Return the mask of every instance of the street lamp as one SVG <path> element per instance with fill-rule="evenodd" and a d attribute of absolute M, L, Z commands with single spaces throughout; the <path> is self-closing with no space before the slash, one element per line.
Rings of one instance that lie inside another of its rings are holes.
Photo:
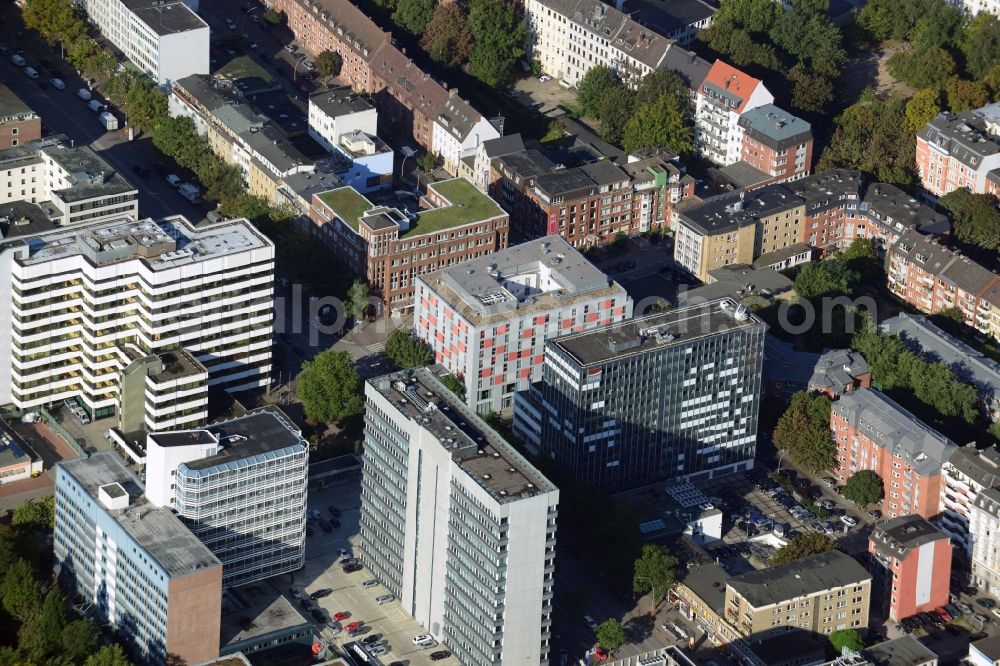
<path fill-rule="evenodd" d="M 414 150 L 407 146 L 404 146 L 400 148 L 404 156 L 401 163 L 399 179 L 402 180 L 406 160 L 416 154 Z"/>
<path fill-rule="evenodd" d="M 301 63 L 305 61 L 305 57 L 301 59 L 297 60 L 293 69 L 293 87 L 295 83 L 296 82 L 297 72 L 298 67 Z"/>

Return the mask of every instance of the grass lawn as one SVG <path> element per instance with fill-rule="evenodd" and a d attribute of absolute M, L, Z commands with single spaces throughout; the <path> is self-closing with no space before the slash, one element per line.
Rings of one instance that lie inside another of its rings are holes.
<path fill-rule="evenodd" d="M 417 219 L 408 231 L 401 231 L 400 236 L 415 233 L 430 233 L 490 218 L 504 213 L 493 200 L 481 192 L 465 179 L 454 179 L 433 184 L 432 188 L 449 201 L 452 205 L 420 212 Z"/>
<path fill-rule="evenodd" d="M 321 194 L 320 197 L 336 214 L 356 231 L 359 227 L 359 219 L 369 210 L 374 207 L 370 201 L 352 188 L 346 187 Z"/>

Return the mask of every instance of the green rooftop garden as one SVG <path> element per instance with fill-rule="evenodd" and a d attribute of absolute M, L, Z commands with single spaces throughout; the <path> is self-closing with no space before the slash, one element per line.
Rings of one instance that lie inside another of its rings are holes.
<path fill-rule="evenodd" d="M 345 222 L 354 230 L 358 231 L 360 218 L 369 210 L 374 207 L 369 200 L 350 187 L 344 187 L 320 194 L 320 199 L 325 203 Z"/>
<path fill-rule="evenodd" d="M 452 205 L 420 212 L 415 223 L 411 225 L 409 230 L 400 232 L 400 237 L 415 233 L 422 234 L 431 233 L 505 214 L 494 201 L 465 179 L 457 178 L 436 183 L 431 186 Z"/>
<path fill-rule="evenodd" d="M 443 207 L 420 211 L 408 230 L 400 230 L 399 237 L 415 234 L 428 234 L 487 219 L 504 213 L 495 202 L 465 179 L 458 178 L 437 183 L 431 186 L 452 204 Z M 319 195 L 320 199 L 330 207 L 336 214 L 356 231 L 359 227 L 359 218 L 376 206 L 351 187 L 342 187 Z"/>
<path fill-rule="evenodd" d="M 243 89 L 253 91 L 273 87 L 277 81 L 269 73 L 248 56 L 242 55 L 231 59 L 217 70 L 214 74 L 234 81 Z"/>

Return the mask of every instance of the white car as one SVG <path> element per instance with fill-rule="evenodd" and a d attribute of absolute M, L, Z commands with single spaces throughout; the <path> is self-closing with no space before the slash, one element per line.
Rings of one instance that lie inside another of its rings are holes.
<path fill-rule="evenodd" d="M 819 525 L 821 531 L 825 534 L 830 535 L 834 534 L 835 532 L 834 528 L 829 523 L 825 522 Z"/>
<path fill-rule="evenodd" d="M 840 516 L 840 521 L 844 524 L 849 527 L 853 527 L 857 525 L 857 520 L 851 516 L 847 515 Z"/>
<path fill-rule="evenodd" d="M 538 78 L 539 83 L 544 83 L 548 82 L 552 78 L 548 75 L 543 75 Z"/>
<path fill-rule="evenodd" d="M 436 643 L 435 639 L 429 635 L 423 634 L 412 637 L 412 643 L 415 645 L 426 646 L 432 643 Z"/>
<path fill-rule="evenodd" d="M 386 594 L 388 595 L 383 595 L 376 598 L 377 605 L 383 605 L 391 602 L 395 600 L 394 595 L 390 594 Z"/>
<path fill-rule="evenodd" d="M 378 585 L 380 583 L 375 579 L 370 579 L 362 582 L 362 587 L 367 589 L 372 588 Z"/>

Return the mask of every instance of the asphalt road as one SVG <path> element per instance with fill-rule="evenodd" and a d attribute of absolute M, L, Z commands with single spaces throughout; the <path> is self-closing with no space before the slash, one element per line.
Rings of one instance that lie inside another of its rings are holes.
<path fill-rule="evenodd" d="M 0 59 L 0 78 L 30 107 L 42 117 L 44 135 L 64 134 L 77 145 L 89 145 L 115 169 L 138 188 L 141 216 L 158 218 L 179 213 L 195 223 L 202 221 L 209 209 L 208 205 L 195 206 L 182 197 L 155 172 L 144 181 L 135 174 L 134 168 L 139 165 L 148 167 L 163 158 L 147 136 L 128 142 L 124 131 L 105 132 L 95 115 L 75 93 L 86 84 L 69 64 L 60 60 L 59 53 L 26 31 L 20 39 L 16 35 L 22 28 L 19 11 L 12 5 L 4 5 L 0 10 L 0 42 L 12 50 L 23 49 L 27 63 L 42 72 L 40 80 L 31 80 L 7 58 Z M 38 81 L 47 81 L 53 77 L 53 72 L 44 70 L 39 61 L 44 58 L 51 62 L 58 71 L 66 86 L 65 90 L 42 89 Z M 121 122 L 124 118 L 122 110 L 113 109 Z"/>

